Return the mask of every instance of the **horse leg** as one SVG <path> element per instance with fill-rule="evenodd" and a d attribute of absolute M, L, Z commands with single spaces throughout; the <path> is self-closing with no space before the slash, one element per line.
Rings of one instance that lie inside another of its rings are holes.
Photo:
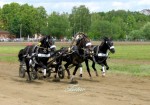
<path fill-rule="evenodd" d="M 106 66 L 106 70 L 109 70 L 109 67 L 106 61 L 105 59 L 104 64 Z"/>
<path fill-rule="evenodd" d="M 72 74 L 71 81 L 69 82 L 73 83 L 77 83 L 79 81 L 74 80 L 75 75 L 80 65 L 81 64 L 77 64 L 75 67 L 74 71 L 73 72 L 73 76 Z"/>
<path fill-rule="evenodd" d="M 68 77 L 66 78 L 70 79 L 70 72 L 68 68 L 68 66 L 71 64 L 67 62 L 64 66 L 68 74 Z"/>
<path fill-rule="evenodd" d="M 79 74 L 80 79 L 82 79 L 82 75 L 83 73 L 82 68 L 82 64 L 80 62 L 79 66 L 80 72 L 80 76 Z"/>
<path fill-rule="evenodd" d="M 95 62 L 93 60 L 92 65 L 92 67 L 94 70 L 96 74 L 97 77 L 98 75 L 98 73 L 95 67 Z"/>
<path fill-rule="evenodd" d="M 37 65 L 39 65 L 43 68 L 42 73 L 43 71 L 43 78 L 46 78 L 47 66 L 45 65 L 41 62 L 39 62 L 39 64 Z"/>
<path fill-rule="evenodd" d="M 31 82 L 30 69 L 29 71 L 30 68 L 29 63 L 30 62 L 26 61 L 26 67 L 28 76 L 27 81 Z"/>
<path fill-rule="evenodd" d="M 56 82 L 60 82 L 60 77 L 59 79 L 58 72 L 59 65 L 58 63 L 55 67 L 55 73 L 53 81 Z"/>
<path fill-rule="evenodd" d="M 105 77 L 105 68 L 103 64 L 102 67 L 102 77 Z"/>
<path fill-rule="evenodd" d="M 92 78 L 91 73 L 90 72 L 88 60 L 85 60 L 86 67 L 89 75 L 90 77 L 91 80 Z"/>

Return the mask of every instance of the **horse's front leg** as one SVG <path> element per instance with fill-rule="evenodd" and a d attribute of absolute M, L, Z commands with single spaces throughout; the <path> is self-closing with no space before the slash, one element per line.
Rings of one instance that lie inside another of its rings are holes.
<path fill-rule="evenodd" d="M 58 75 L 59 64 L 58 64 L 56 65 L 55 66 L 55 73 L 53 81 L 56 82 L 60 82 L 60 79 Z"/>
<path fill-rule="evenodd" d="M 102 77 L 105 77 L 105 67 L 102 63 Z"/>
<path fill-rule="evenodd" d="M 37 64 L 39 65 L 43 68 L 42 73 L 43 71 L 43 77 L 46 78 L 47 66 L 43 64 L 45 63 L 40 62 Z"/>
<path fill-rule="evenodd" d="M 94 69 L 96 76 L 98 76 L 98 73 L 95 67 L 95 62 L 93 60 L 92 65 L 93 70 Z"/>
<path fill-rule="evenodd" d="M 70 79 L 70 72 L 68 68 L 68 66 L 71 64 L 68 62 L 64 65 L 66 72 L 67 70 L 68 77 L 66 78 Z"/>
<path fill-rule="evenodd" d="M 88 73 L 90 77 L 91 80 L 92 78 L 89 67 L 88 59 L 86 59 L 85 62 Z"/>
<path fill-rule="evenodd" d="M 79 77 L 80 77 L 81 80 L 82 78 L 83 72 L 82 68 L 82 64 L 80 63 L 79 67 L 80 71 Z"/>
<path fill-rule="evenodd" d="M 105 59 L 104 64 L 106 66 L 106 70 L 109 70 L 109 67 L 106 61 Z"/>
<path fill-rule="evenodd" d="M 74 80 L 75 76 L 76 73 L 80 65 L 81 64 L 77 64 L 75 67 L 74 71 L 73 72 L 73 76 L 72 74 L 71 81 L 69 82 L 73 83 L 77 83 L 79 81 Z"/>

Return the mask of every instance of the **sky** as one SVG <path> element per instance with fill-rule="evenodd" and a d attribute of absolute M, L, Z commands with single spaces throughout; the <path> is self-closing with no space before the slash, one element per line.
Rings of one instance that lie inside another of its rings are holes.
<path fill-rule="evenodd" d="M 88 8 L 91 13 L 94 12 L 107 12 L 113 10 L 119 10 L 140 11 L 144 9 L 150 9 L 150 0 L 0 0 L 0 6 L 2 9 L 3 5 L 13 3 L 11 2 L 15 2 L 21 4 L 21 5 L 26 3 L 35 7 L 43 6 L 47 12 L 49 14 L 54 11 L 61 13 L 66 12 L 71 13 L 72 9 L 74 6 L 79 7 L 80 5 L 84 5 Z"/>

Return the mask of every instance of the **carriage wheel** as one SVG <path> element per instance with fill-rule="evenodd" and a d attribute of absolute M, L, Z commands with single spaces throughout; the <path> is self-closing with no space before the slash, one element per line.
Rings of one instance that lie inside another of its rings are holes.
<path fill-rule="evenodd" d="M 37 79 L 38 75 L 37 77 L 37 72 L 36 71 L 32 66 L 31 68 L 30 75 L 32 80 L 33 80 Z"/>
<path fill-rule="evenodd" d="M 19 77 L 24 78 L 25 76 L 25 72 L 26 71 L 25 67 L 26 69 L 25 65 L 20 65 L 19 70 Z"/>
<path fill-rule="evenodd" d="M 59 66 L 58 71 L 58 75 L 60 79 L 63 79 L 65 75 L 65 72 L 62 66 Z"/>

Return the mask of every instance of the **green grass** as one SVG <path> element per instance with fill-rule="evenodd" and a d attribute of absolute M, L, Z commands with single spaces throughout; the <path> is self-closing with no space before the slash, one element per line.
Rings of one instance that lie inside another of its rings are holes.
<path fill-rule="evenodd" d="M 0 46 L 0 54 L 14 54 L 18 53 L 21 48 L 24 48 L 24 46 Z"/>
<path fill-rule="evenodd" d="M 1 46 L 0 49 L 0 61 L 3 62 L 17 62 L 18 60 L 17 55 L 20 49 L 24 48 L 24 46 Z"/>
<path fill-rule="evenodd" d="M 111 70 L 110 68 L 110 72 L 117 73 L 128 74 L 136 76 L 150 76 L 150 65 L 145 65 L 147 64 L 142 65 L 132 64 L 117 64 L 111 63 L 110 66 Z"/>
<path fill-rule="evenodd" d="M 116 53 L 115 54 L 111 54 L 111 57 L 117 59 L 122 59 L 137 60 L 150 60 L 150 45 L 130 45 L 124 46 L 118 45 L 120 46 L 115 46 Z"/>
<path fill-rule="evenodd" d="M 109 73 L 121 73 L 130 75 L 143 76 L 150 76 L 150 67 L 149 63 L 145 64 L 143 63 L 141 64 L 136 62 L 143 62 L 141 61 L 149 62 L 150 60 L 150 45 L 143 45 L 137 44 L 139 45 L 117 45 L 115 46 L 116 52 L 115 54 L 110 54 L 110 60 L 109 58 L 108 63 L 110 67 Z M 0 46 L 0 62 L 18 62 L 18 58 L 17 55 L 20 49 L 24 48 L 26 46 Z M 97 71 L 98 69 L 100 73 L 101 66 L 97 65 L 96 64 Z M 83 67 L 85 71 L 86 69 L 85 64 L 83 62 Z M 114 63 L 113 60 L 118 60 L 117 63 Z M 56 45 L 58 50 L 60 48 L 60 44 L 59 46 Z M 91 61 L 90 64 L 91 71 L 93 71 L 91 67 Z M 123 61 L 126 60 L 126 62 Z M 133 63 L 130 63 L 131 61 Z M 129 60 L 130 62 L 128 62 Z M 119 61 L 120 60 L 122 61 Z"/>

